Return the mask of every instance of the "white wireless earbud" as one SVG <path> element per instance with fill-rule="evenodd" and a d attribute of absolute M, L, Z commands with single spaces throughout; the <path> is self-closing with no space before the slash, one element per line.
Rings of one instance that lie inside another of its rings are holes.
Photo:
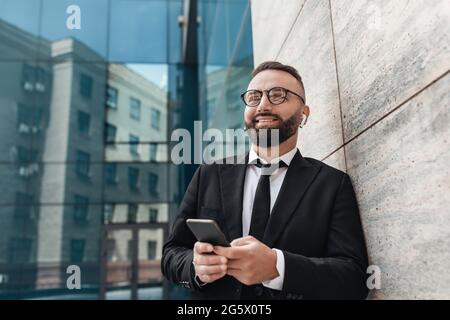
<path fill-rule="evenodd" d="M 306 125 L 308 118 L 309 117 L 303 117 L 302 115 L 300 126 L 298 127 L 303 128 L 304 126 L 305 125 Z M 305 119 L 304 123 L 302 123 L 303 121 L 303 119 Z"/>

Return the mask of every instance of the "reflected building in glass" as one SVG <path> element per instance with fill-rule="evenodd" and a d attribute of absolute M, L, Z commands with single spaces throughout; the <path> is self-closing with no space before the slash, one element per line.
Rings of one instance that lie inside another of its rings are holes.
<path fill-rule="evenodd" d="M 140 66 L 129 67 L 125 65 L 101 63 L 101 56 L 74 38 L 51 42 L 46 42 L 1 21 L 0 29 L 10 35 L 15 32 L 11 40 L 17 43 L 7 47 L 23 53 L 23 46 L 33 41 L 40 44 L 40 56 L 46 63 L 33 63 L 33 57 L 24 57 L 24 62 L 2 63 L 2 73 L 18 77 L 17 81 L 3 77 L 2 104 L 12 109 L 2 108 L 8 118 L 1 120 L 6 140 L 0 145 L 9 157 L 3 159 L 2 184 L 5 191 L 2 195 L 2 226 L 13 224 L 9 234 L 5 234 L 3 262 L 10 267 L 2 273 L 2 281 L 7 282 L 11 290 L 44 289 L 61 288 L 65 286 L 67 265 L 76 264 L 83 270 L 84 287 L 98 287 L 100 276 L 101 229 L 103 224 L 118 223 L 128 224 L 143 223 L 154 224 L 168 221 L 167 188 L 167 168 L 157 162 L 167 162 L 167 91 L 136 72 Z M 111 283 L 127 282 L 132 258 L 131 238 L 126 238 L 126 232 L 116 232 L 120 237 L 107 236 L 107 268 L 115 268 Z M 158 260 L 161 252 L 164 233 L 161 229 L 140 231 L 138 260 L 154 260 L 153 264 L 146 263 L 145 279 L 162 283 Z M 75 60 L 92 61 L 97 63 L 80 63 Z M 116 261 L 122 261 L 122 266 L 118 269 Z"/>
<path fill-rule="evenodd" d="M 0 213 L 0 262 L 2 266 L 0 273 L 0 285 L 7 290 L 31 288 L 35 285 L 37 270 L 35 266 L 39 253 L 38 247 L 40 215 L 40 210 L 36 204 L 40 199 L 42 188 L 43 167 L 41 162 L 46 144 L 46 131 L 49 123 L 52 80 L 52 65 L 45 61 L 35 62 L 36 49 L 41 41 L 36 37 L 12 25 L 0 20 L 0 54 L 5 57 L 17 57 L 17 61 L 0 61 L 0 115 L 1 119 L 0 132 L 0 154 L 1 159 L 0 172 Z M 50 56 L 51 49 L 49 43 L 41 43 L 42 52 Z"/>
<path fill-rule="evenodd" d="M 48 122 L 43 136 L 41 186 L 39 197 L 39 215 L 36 264 L 37 269 L 36 289 L 60 288 L 65 286 L 67 264 L 76 264 L 84 271 L 87 283 L 95 285 L 98 272 L 98 259 L 101 219 L 101 197 L 102 175 L 104 106 L 104 90 L 107 81 L 105 64 L 76 63 L 74 57 L 88 60 L 99 58 L 97 54 L 79 41 L 72 39 L 65 39 L 49 43 L 50 50 L 49 61 L 52 67 L 52 85 L 49 89 L 51 98 L 48 107 Z"/>
<path fill-rule="evenodd" d="M 197 165 L 175 165 L 170 161 L 171 133 L 178 128 L 185 128 L 193 133 L 192 122 L 201 119 L 204 129 L 213 128 L 223 130 L 243 127 L 242 116 L 243 108 L 239 95 L 246 89 L 252 68 L 251 20 L 248 1 L 190 1 L 199 18 L 193 21 L 185 11 L 183 1 L 80 1 L 80 6 L 85 17 L 83 28 L 79 32 L 65 29 L 67 1 L 40 0 L 18 1 L 0 0 L 0 151 L 0 298 L 97 299 L 144 299 L 189 298 L 189 291 L 170 284 L 163 279 L 160 269 L 162 246 L 191 176 Z M 70 290 L 67 286 L 69 265 L 79 266 L 81 271 L 81 290 Z M 116 27 L 126 24 L 126 31 Z"/>

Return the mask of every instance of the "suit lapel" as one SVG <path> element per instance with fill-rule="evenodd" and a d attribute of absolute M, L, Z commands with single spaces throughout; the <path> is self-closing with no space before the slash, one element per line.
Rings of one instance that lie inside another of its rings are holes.
<path fill-rule="evenodd" d="M 222 193 L 222 202 L 224 207 L 225 219 L 227 224 L 228 234 L 231 241 L 242 236 L 242 212 L 244 184 L 246 170 L 248 159 L 248 153 L 245 157 L 245 162 L 239 159 L 234 163 L 238 164 L 225 164 L 220 166 L 220 174 Z"/>
<path fill-rule="evenodd" d="M 300 151 L 297 151 L 289 166 L 278 196 L 271 213 L 264 235 L 263 241 L 267 246 L 271 247 L 284 229 L 289 220 L 309 186 L 314 179 L 320 169 L 312 165 L 302 157 Z"/>

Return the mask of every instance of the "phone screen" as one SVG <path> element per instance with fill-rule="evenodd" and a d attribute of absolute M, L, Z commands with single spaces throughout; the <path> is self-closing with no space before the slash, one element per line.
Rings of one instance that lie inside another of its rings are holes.
<path fill-rule="evenodd" d="M 209 243 L 213 245 L 225 246 L 229 247 L 230 245 L 224 234 L 221 230 L 219 226 L 217 225 L 216 221 L 208 219 L 187 219 L 186 223 L 197 239 L 198 241 L 203 242 Z"/>

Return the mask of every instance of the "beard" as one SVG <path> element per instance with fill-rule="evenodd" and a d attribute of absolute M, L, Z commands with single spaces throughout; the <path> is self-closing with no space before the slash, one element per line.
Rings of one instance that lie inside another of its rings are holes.
<path fill-rule="evenodd" d="M 281 144 L 292 136 L 297 133 L 300 124 L 301 118 L 301 113 L 297 112 L 289 118 L 287 120 L 283 121 L 279 116 L 271 114 L 266 113 L 262 114 L 258 114 L 257 116 L 269 116 L 277 118 L 280 123 L 279 127 L 267 128 L 256 128 L 255 126 L 257 122 L 255 121 L 256 115 L 251 122 L 245 122 L 246 130 L 247 128 L 252 143 L 260 147 L 267 148 Z"/>

